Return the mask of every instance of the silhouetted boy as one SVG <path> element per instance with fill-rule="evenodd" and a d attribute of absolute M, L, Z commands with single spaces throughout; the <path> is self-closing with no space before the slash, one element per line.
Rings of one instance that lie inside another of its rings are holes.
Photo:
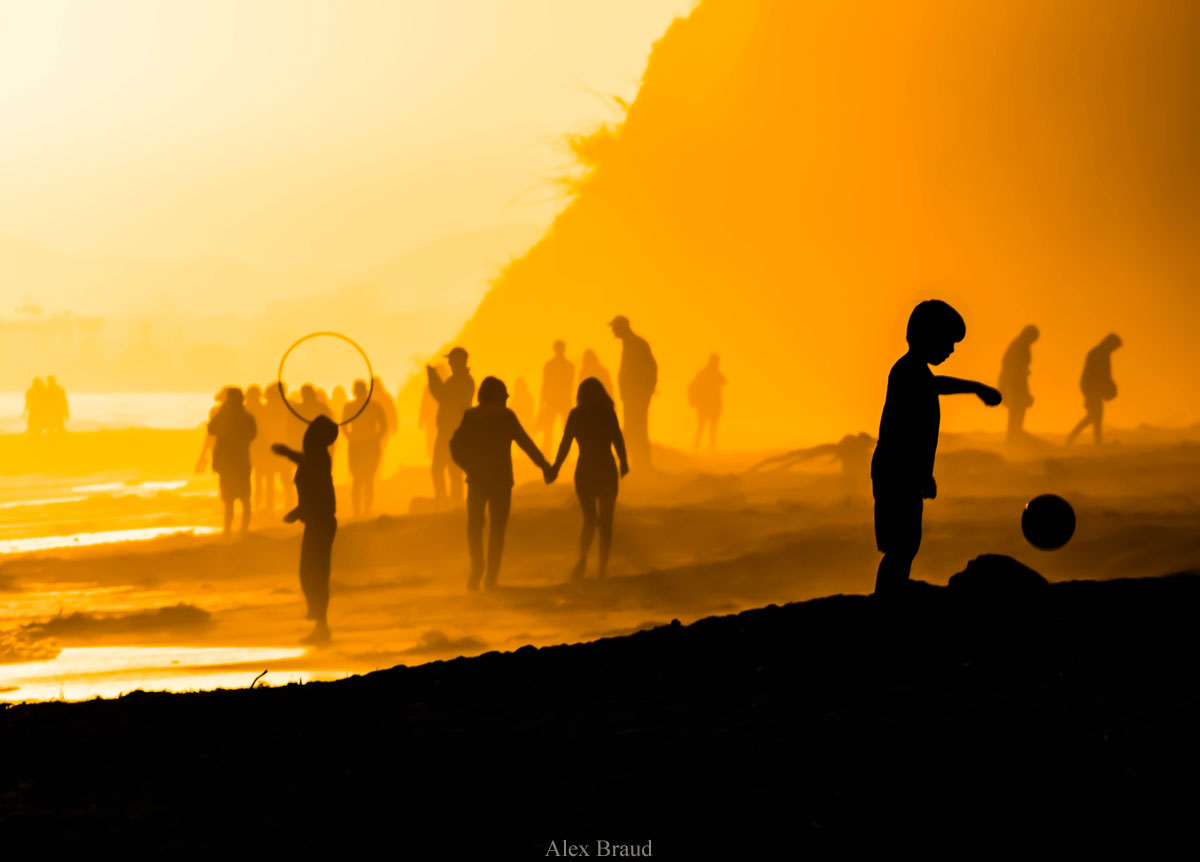
<path fill-rule="evenodd" d="M 551 466 L 521 425 L 514 412 L 505 405 L 509 395 L 503 382 L 494 377 L 487 377 L 479 385 L 479 405 L 467 410 L 450 443 L 452 456 L 466 473 L 467 491 L 468 544 L 471 561 L 468 589 L 477 590 L 484 571 L 483 534 L 485 507 L 490 518 L 485 587 L 496 587 L 514 482 L 511 446 L 514 441 L 542 471 L 549 483 Z"/>
<path fill-rule="evenodd" d="M 330 636 L 327 620 L 332 547 L 337 527 L 335 494 L 332 475 L 332 459 L 328 450 L 338 438 L 338 426 L 324 414 L 318 416 L 308 425 L 303 438 L 303 452 L 298 452 L 281 443 L 272 445 L 272 451 L 296 463 L 295 483 L 299 504 L 283 518 L 288 524 L 299 520 L 305 524 L 300 557 L 300 581 L 308 606 L 307 618 L 315 622 L 314 630 L 302 641 L 313 644 L 323 644 L 329 642 Z"/>
<path fill-rule="evenodd" d="M 957 311 L 942 301 L 932 300 L 920 303 L 911 314 L 907 329 L 908 352 L 896 362 L 890 373 L 877 444 L 871 467 L 875 506 L 875 526 L 878 549 L 884 554 L 877 575 L 875 595 L 888 596 L 903 592 L 922 539 L 923 500 L 936 498 L 937 489 L 933 474 L 940 425 L 939 395 L 974 393 L 987 405 L 996 407 L 1002 400 L 1001 392 L 982 383 L 934 375 L 928 365 L 941 365 L 954 351 L 954 345 L 965 337 L 965 323 Z"/>

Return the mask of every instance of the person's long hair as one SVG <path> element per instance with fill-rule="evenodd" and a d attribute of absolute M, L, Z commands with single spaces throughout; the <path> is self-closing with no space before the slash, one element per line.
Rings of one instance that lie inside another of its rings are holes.
<path fill-rule="evenodd" d="M 595 377 L 588 377 L 580 383 L 577 392 L 577 405 L 582 408 L 601 410 L 615 411 L 614 403 L 600 380 Z"/>

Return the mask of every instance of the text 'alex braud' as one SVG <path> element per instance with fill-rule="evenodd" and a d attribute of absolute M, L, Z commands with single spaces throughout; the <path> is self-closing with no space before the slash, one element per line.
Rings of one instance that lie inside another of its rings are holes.
<path fill-rule="evenodd" d="M 575 844 L 564 841 L 552 841 L 544 855 L 548 856 L 572 858 L 593 857 L 650 857 L 652 853 L 651 842 L 647 841 L 644 845 L 621 844 L 600 840 L 590 844 Z"/>

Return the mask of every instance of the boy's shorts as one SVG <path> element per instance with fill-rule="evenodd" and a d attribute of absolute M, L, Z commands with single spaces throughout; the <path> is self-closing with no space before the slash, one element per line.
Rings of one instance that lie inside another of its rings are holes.
<path fill-rule="evenodd" d="M 885 553 L 911 553 L 915 556 L 921 544 L 922 536 L 923 502 L 922 496 L 919 491 L 914 493 L 890 493 L 875 497 L 875 531 L 878 551 Z"/>

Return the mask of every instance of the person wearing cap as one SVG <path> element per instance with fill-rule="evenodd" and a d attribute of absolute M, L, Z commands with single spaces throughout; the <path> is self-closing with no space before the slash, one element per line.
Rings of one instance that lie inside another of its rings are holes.
<path fill-rule="evenodd" d="M 449 472 L 450 488 L 450 499 L 456 502 L 462 502 L 462 473 L 451 458 L 450 449 L 450 439 L 462 420 L 464 414 L 470 407 L 475 394 L 475 385 L 467 366 L 468 352 L 460 347 L 454 347 L 446 356 L 450 369 L 450 375 L 444 381 L 433 366 L 427 366 L 428 386 L 430 394 L 437 403 L 437 414 L 436 423 L 437 433 L 432 459 L 432 473 L 435 497 L 439 502 L 447 499 L 445 476 Z"/>
<path fill-rule="evenodd" d="M 490 522 L 484 585 L 489 589 L 496 587 L 514 483 L 511 447 L 514 441 L 542 471 L 548 485 L 551 481 L 551 466 L 520 423 L 515 413 L 507 407 L 508 392 L 504 383 L 497 378 L 488 376 L 479 386 L 479 405 L 467 410 L 450 443 L 452 457 L 466 471 L 468 548 L 471 562 L 468 590 L 478 589 L 485 570 L 483 547 L 483 531 L 486 508 Z"/>
<path fill-rule="evenodd" d="M 645 470 L 651 467 L 651 448 L 648 431 L 648 413 L 651 399 L 655 392 L 657 381 L 657 365 L 648 342 L 633 332 L 628 318 L 620 314 L 609 322 L 614 334 L 623 343 L 621 363 L 618 378 L 619 393 L 623 404 L 624 431 L 629 449 L 630 460 L 635 467 Z"/>

